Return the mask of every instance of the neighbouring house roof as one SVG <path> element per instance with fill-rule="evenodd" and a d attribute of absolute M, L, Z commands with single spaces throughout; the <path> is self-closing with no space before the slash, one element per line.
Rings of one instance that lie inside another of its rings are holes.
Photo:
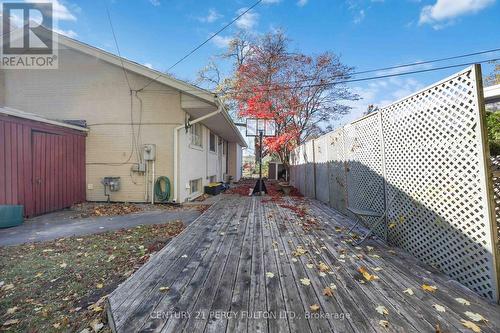
<path fill-rule="evenodd" d="M 495 112 L 500 110 L 500 84 L 496 85 L 495 85 L 484 88 L 484 98 L 486 106 L 486 110 L 490 112 Z"/>
<path fill-rule="evenodd" d="M 89 132 L 89 129 L 84 127 L 78 126 L 70 123 L 57 120 L 49 119 L 35 114 L 29 113 L 11 108 L 7 107 L 0 107 L 0 115 L 5 115 L 34 121 L 49 124 L 72 129 L 85 132 Z"/>
<path fill-rule="evenodd" d="M 500 84 L 496 84 L 498 85 L 488 86 L 490 87 L 485 87 L 483 91 L 484 91 L 484 98 L 486 103 L 499 102 L 500 100 Z"/>
<path fill-rule="evenodd" d="M 116 55 L 101 49 L 68 37 L 57 33 L 58 43 L 63 45 L 69 48 L 74 49 L 120 67 L 124 67 L 127 70 L 150 79 L 161 84 L 165 85 L 180 91 L 184 95 L 192 96 L 208 104 L 212 109 L 209 107 L 194 109 L 188 109 L 189 114 L 194 115 L 193 120 L 220 108 L 222 112 L 211 118 L 207 119 L 201 122 L 206 126 L 229 141 L 238 143 L 243 147 L 247 146 L 246 142 L 241 133 L 236 126 L 216 94 L 209 91 L 183 81 L 174 78 L 164 73 L 160 72 L 138 63 Z"/>

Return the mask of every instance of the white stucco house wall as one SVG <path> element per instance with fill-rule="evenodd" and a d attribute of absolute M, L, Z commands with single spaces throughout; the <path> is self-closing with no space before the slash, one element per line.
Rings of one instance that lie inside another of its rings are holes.
<path fill-rule="evenodd" d="M 57 39 L 58 59 L 58 69 L 46 69 L 26 70 L 0 68 L 0 105 L 52 119 L 65 121 L 72 120 L 85 121 L 89 130 L 86 142 L 86 177 L 87 201 L 103 201 L 107 199 L 101 182 L 104 177 L 120 177 L 121 189 L 111 193 L 111 201 L 142 202 L 151 202 L 153 198 L 152 185 L 159 175 L 168 177 L 172 186 L 170 201 L 182 202 L 193 199 L 203 193 L 203 186 L 213 181 L 223 181 L 227 175 L 238 181 L 241 176 L 241 149 L 246 146 L 245 140 L 216 96 L 212 93 L 139 64 L 59 34 Z M 144 145 L 156 145 L 156 156 L 154 162 L 144 160 Z"/>

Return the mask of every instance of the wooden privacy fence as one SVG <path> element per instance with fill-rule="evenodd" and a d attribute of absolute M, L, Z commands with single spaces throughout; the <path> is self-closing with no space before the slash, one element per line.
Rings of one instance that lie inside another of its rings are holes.
<path fill-rule="evenodd" d="M 479 294 L 493 301 L 499 300 L 498 257 L 498 243 L 493 186 L 487 141 L 480 65 L 475 65 L 397 102 L 297 148 L 292 154 L 291 181 L 304 195 L 315 198 L 348 215 L 346 207 L 383 213 L 387 207 L 388 214 L 385 223 L 375 231 L 378 236 L 392 245 L 402 247 L 423 261 L 439 269 Z"/>

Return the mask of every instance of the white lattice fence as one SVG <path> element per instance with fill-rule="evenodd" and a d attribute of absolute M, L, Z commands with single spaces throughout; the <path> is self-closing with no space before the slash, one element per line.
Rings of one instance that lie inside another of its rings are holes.
<path fill-rule="evenodd" d="M 329 179 L 329 200 L 330 206 L 343 213 L 346 213 L 346 200 L 347 196 L 346 187 L 346 172 L 344 146 L 344 132 L 342 128 L 340 130 L 327 134 L 328 163 Z"/>
<path fill-rule="evenodd" d="M 388 211 L 387 223 L 375 233 L 389 242 L 405 249 L 423 261 L 429 263 L 478 293 L 492 300 L 498 301 L 498 275 L 497 250 L 498 240 L 496 219 L 500 220 L 500 158 L 494 158 L 491 169 L 488 154 L 481 81 L 480 66 L 474 66 L 436 84 L 321 138 L 327 138 L 330 205 L 343 213 L 346 206 L 383 212 L 386 206 Z M 309 188 L 315 181 L 307 177 L 307 168 L 293 163 L 293 170 L 301 170 L 301 192 L 311 197 L 318 193 Z M 301 153 L 312 150 L 304 145 L 296 150 Z M 325 200 L 323 192 L 320 200 Z M 494 177 L 489 174 L 492 168 Z"/>
<path fill-rule="evenodd" d="M 490 299 L 497 299 L 497 286 L 492 229 L 493 222 L 490 213 L 491 204 L 488 189 L 481 116 L 476 77 L 477 73 L 471 68 L 390 106 L 381 110 L 384 138 L 387 198 L 396 198 L 390 207 L 388 217 L 390 226 L 388 238 L 391 243 L 404 248 L 420 259 L 440 269 L 453 278 Z"/>
<path fill-rule="evenodd" d="M 315 169 L 314 171 L 316 175 L 316 198 L 321 201 L 325 203 L 329 203 L 329 185 L 328 154 L 328 137 L 325 135 L 313 141 L 314 143 L 314 151 Z"/>
<path fill-rule="evenodd" d="M 380 119 L 378 114 L 372 114 L 344 127 L 345 149 L 345 156 L 347 163 L 346 173 L 347 189 L 347 206 L 353 208 L 378 212 L 382 214 L 385 209 L 384 186 L 382 152 Z M 383 239 L 386 239 L 386 225 L 381 223 L 374 233 Z M 369 224 L 375 223 L 378 218 L 374 217 L 365 218 Z"/>

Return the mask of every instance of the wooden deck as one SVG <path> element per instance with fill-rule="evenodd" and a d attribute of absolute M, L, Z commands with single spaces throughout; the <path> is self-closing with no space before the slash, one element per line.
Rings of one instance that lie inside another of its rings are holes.
<path fill-rule="evenodd" d="M 234 195 L 224 196 L 109 296 L 108 313 L 111 326 L 118 332 L 345 332 L 435 332 L 437 324 L 442 332 L 473 332 L 463 326 L 461 320 L 470 320 L 464 312 L 479 313 L 489 321 L 475 322 L 483 332 L 500 332 L 500 306 L 490 304 L 467 289 L 397 249 L 392 249 L 372 240 L 364 243 L 362 247 L 354 247 L 346 240 L 345 231 L 350 221 L 324 205 L 312 200 L 302 199 L 284 199 L 277 201 Z M 360 267 L 365 267 L 369 274 L 379 277 L 368 282 L 359 271 Z M 423 291 L 422 284 L 438 287 L 435 292 Z M 325 288 L 330 286 L 333 296 L 324 295 Z M 460 304 L 456 298 L 467 300 L 471 305 Z M 300 247 L 308 252 L 300 256 Z M 313 305 L 319 306 L 319 310 L 311 311 Z"/>

